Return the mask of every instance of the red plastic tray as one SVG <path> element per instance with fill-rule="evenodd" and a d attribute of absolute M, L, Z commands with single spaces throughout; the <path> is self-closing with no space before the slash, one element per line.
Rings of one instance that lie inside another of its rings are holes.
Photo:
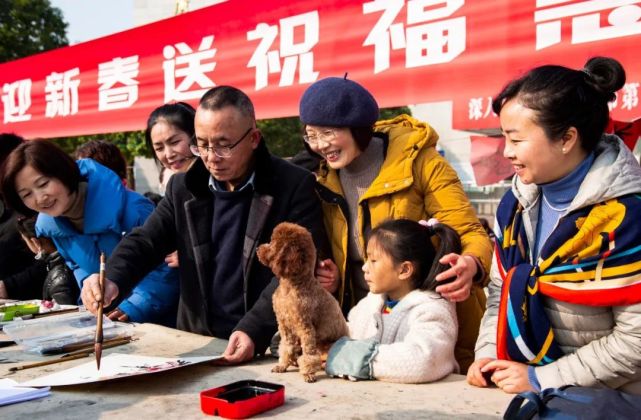
<path fill-rule="evenodd" d="M 225 418 L 237 419 L 246 418 L 279 406 L 284 404 L 284 385 L 252 380 L 244 380 L 200 392 L 201 408 L 204 413 L 211 415 L 218 415 Z"/>

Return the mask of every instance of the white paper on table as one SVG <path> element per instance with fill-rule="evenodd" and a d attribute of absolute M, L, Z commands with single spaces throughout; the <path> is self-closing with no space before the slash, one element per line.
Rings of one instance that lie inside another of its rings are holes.
<path fill-rule="evenodd" d="M 31 388 L 19 387 L 19 384 L 15 380 L 4 378 L 6 379 L 0 379 L 0 406 L 26 401 L 48 396 L 50 393 L 50 387 L 42 388 Z"/>
<path fill-rule="evenodd" d="M 166 371 L 203 362 L 221 359 L 221 355 L 214 356 L 173 358 L 142 356 L 126 354 L 113 353 L 101 359 L 101 370 L 97 370 L 95 361 L 90 362 L 62 371 L 22 383 L 18 386 L 58 386 L 73 385 L 103 381 Z"/>

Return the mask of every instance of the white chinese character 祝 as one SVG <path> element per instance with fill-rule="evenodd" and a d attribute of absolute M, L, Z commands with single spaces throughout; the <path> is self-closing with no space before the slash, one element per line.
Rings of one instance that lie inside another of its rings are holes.
<path fill-rule="evenodd" d="M 640 0 L 611 0 L 607 1 L 593 0 L 576 1 L 572 0 L 536 0 L 537 10 L 534 15 L 534 20 L 536 24 L 536 49 L 538 50 L 552 46 L 561 42 L 562 26 L 562 19 L 571 17 L 571 44 L 577 44 L 641 34 L 641 8 L 638 4 Z M 602 25 L 607 19 L 607 25 Z"/>
<path fill-rule="evenodd" d="M 419 67 L 439 63 L 450 62 L 464 51 L 466 46 L 466 17 L 460 17 L 446 19 L 464 5 L 464 0 L 407 0 L 406 25 L 394 22 L 405 5 L 405 0 L 374 0 L 363 4 L 363 10 L 364 14 L 383 12 L 381 16 L 364 41 L 363 46 L 374 46 L 375 54 L 374 72 L 378 73 L 388 69 L 390 65 L 390 56 L 391 50 L 405 49 L 405 68 Z"/>
<path fill-rule="evenodd" d="M 621 100 L 621 109 L 626 109 L 630 110 L 637 107 L 639 103 L 638 92 L 639 87 L 639 83 L 627 83 L 622 87 L 623 93 Z"/>
<path fill-rule="evenodd" d="M 130 106 L 138 100 L 138 86 L 139 82 L 135 79 L 139 73 L 139 68 L 138 55 L 125 58 L 118 57 L 109 62 L 99 64 L 98 78 L 99 88 L 99 100 L 98 109 L 101 111 L 125 108 Z"/>
<path fill-rule="evenodd" d="M 49 118 L 55 117 L 56 115 L 65 116 L 76 114 L 78 111 L 78 88 L 81 81 L 73 78 L 79 75 L 79 68 L 75 68 L 62 73 L 53 72 L 46 77 L 45 94 L 46 103 L 45 116 Z"/>
<path fill-rule="evenodd" d="M 292 86 L 298 69 L 298 80 L 300 84 L 311 83 L 317 79 L 319 73 L 314 71 L 314 58 L 312 49 L 319 41 L 319 13 L 315 11 L 299 15 L 285 18 L 279 20 L 279 25 L 269 25 L 265 23 L 259 23 L 254 30 L 247 32 L 247 40 L 261 40 L 254 53 L 248 63 L 248 67 L 254 67 L 256 71 L 256 91 L 265 88 L 268 84 L 268 74 L 281 72 L 279 86 Z M 304 35 L 299 43 L 295 43 L 294 36 L 296 29 L 302 27 Z M 278 49 L 269 50 L 280 33 L 280 44 Z M 284 59 L 281 67 L 281 58 Z"/>
<path fill-rule="evenodd" d="M 23 122 L 31 119 L 31 114 L 27 113 L 31 105 L 31 89 L 32 83 L 31 79 L 24 79 L 10 83 L 4 83 L 2 91 L 2 101 L 4 105 L 4 123 Z"/>
<path fill-rule="evenodd" d="M 168 102 L 173 100 L 182 101 L 198 99 L 208 90 L 217 85 L 206 75 L 215 69 L 217 64 L 213 59 L 218 49 L 212 47 L 214 39 L 213 34 L 202 38 L 198 51 L 193 51 L 186 43 L 182 42 L 172 45 L 164 46 L 163 55 L 166 60 L 163 62 L 164 82 L 164 101 Z M 177 80 L 182 81 L 176 86 Z"/>

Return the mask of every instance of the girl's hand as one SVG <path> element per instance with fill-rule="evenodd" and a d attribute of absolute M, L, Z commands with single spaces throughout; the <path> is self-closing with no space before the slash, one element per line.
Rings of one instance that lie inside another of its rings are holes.
<path fill-rule="evenodd" d="M 470 366 L 467 373 L 467 382 L 471 385 L 479 387 L 488 387 L 490 384 L 488 379 L 492 372 L 482 372 L 483 367 L 495 359 L 488 358 L 482 358 L 473 362 Z"/>
<path fill-rule="evenodd" d="M 450 265 L 450 268 L 436 276 L 436 281 L 443 281 L 450 280 L 451 282 L 437 287 L 435 291 L 448 300 L 454 302 L 460 302 L 466 300 L 470 295 L 473 279 L 479 269 L 475 258 L 470 255 L 460 255 L 453 252 L 442 257 L 439 261 L 441 264 Z"/>
<path fill-rule="evenodd" d="M 491 377 L 492 382 L 496 384 L 500 389 L 507 393 L 519 393 L 527 391 L 535 391 L 529 382 L 528 373 L 528 365 L 521 363 L 512 361 L 500 360 L 495 360 L 486 364 L 481 370 L 481 372 L 492 372 Z"/>
<path fill-rule="evenodd" d="M 324 289 L 333 294 L 335 293 L 338 288 L 340 279 L 338 267 L 336 265 L 331 259 L 326 259 L 319 262 L 316 268 L 315 273 L 316 278 Z"/>

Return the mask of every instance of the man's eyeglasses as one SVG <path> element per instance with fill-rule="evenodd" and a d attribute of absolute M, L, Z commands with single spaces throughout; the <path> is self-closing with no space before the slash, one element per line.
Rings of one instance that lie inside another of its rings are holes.
<path fill-rule="evenodd" d="M 195 137 L 190 146 L 190 150 L 195 156 L 204 157 L 208 156 L 212 151 L 217 156 L 221 158 L 229 158 L 232 154 L 232 150 L 245 139 L 250 132 L 255 128 L 251 127 L 241 136 L 242 137 L 231 145 L 221 146 L 213 146 L 197 144 Z"/>
<path fill-rule="evenodd" d="M 332 142 L 336 137 L 336 132 L 332 129 L 327 129 L 320 132 L 311 134 L 307 134 L 303 135 L 304 141 L 313 147 L 317 146 L 321 141 L 328 144 Z"/>

